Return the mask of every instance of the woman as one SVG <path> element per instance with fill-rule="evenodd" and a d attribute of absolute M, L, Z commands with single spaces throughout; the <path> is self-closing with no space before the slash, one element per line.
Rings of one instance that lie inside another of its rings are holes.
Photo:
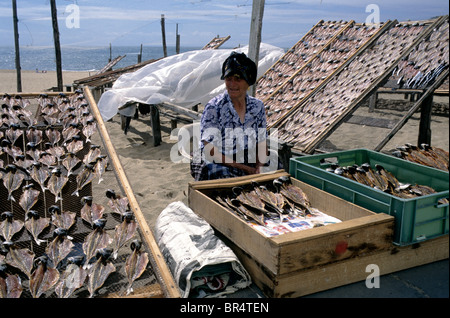
<path fill-rule="evenodd" d="M 266 140 L 267 136 L 266 117 L 263 102 L 247 94 L 248 88 L 256 82 L 257 70 L 255 63 L 243 53 L 232 52 L 230 56 L 223 62 L 221 79 L 225 81 L 226 91 L 210 100 L 205 107 L 201 118 L 200 129 L 201 143 L 200 147 L 201 153 L 201 161 L 198 157 L 193 159 L 200 165 L 192 165 L 192 174 L 196 180 L 204 180 L 233 177 L 259 173 L 262 165 L 266 163 L 267 157 L 267 149 Z"/>

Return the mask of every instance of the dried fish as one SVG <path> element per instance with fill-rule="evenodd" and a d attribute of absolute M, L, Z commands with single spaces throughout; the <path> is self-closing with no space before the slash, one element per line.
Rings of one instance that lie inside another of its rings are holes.
<path fill-rule="evenodd" d="M 22 207 L 26 214 L 37 202 L 39 197 L 40 191 L 34 189 L 34 185 L 31 183 L 23 187 L 23 191 L 19 201 L 19 205 Z"/>
<path fill-rule="evenodd" d="M 77 183 L 77 189 L 71 194 L 74 195 L 79 196 L 79 191 L 80 191 L 93 180 L 95 176 L 94 172 L 94 168 L 93 166 L 89 164 L 85 164 L 83 170 L 78 174 L 76 179 Z"/>
<path fill-rule="evenodd" d="M 74 292 L 76 290 L 82 287 L 87 277 L 87 271 L 83 269 L 81 265 L 83 261 L 83 257 L 81 256 L 68 257 L 68 264 L 65 269 L 61 276 L 58 284 L 56 285 L 55 290 L 56 293 L 59 298 L 69 298 Z"/>
<path fill-rule="evenodd" d="M 95 255 L 98 249 L 106 248 L 112 243 L 112 239 L 109 235 L 104 229 L 106 223 L 106 219 L 100 219 L 95 221 L 93 227 L 93 231 L 89 233 L 86 237 L 82 246 L 84 254 L 87 256 L 85 261 L 84 268 L 88 268 L 89 262 Z"/>
<path fill-rule="evenodd" d="M 55 168 L 51 171 L 51 175 L 48 181 L 47 186 L 48 190 L 55 196 L 55 202 L 56 204 L 59 200 L 62 201 L 62 193 L 61 195 L 62 190 L 67 183 L 69 179 L 66 175 L 62 174 L 61 170 L 59 167 Z"/>
<path fill-rule="evenodd" d="M 59 142 L 61 137 L 61 133 L 55 128 L 51 126 L 49 126 L 45 131 L 46 136 L 48 137 L 49 141 L 52 146 L 56 146 L 58 142 Z"/>
<path fill-rule="evenodd" d="M 133 219 L 133 215 L 131 212 L 127 212 L 126 214 L 122 216 L 122 222 L 115 227 L 115 231 L 113 245 L 113 259 L 117 259 L 119 249 L 123 246 L 134 237 L 137 229 L 137 223 Z"/>
<path fill-rule="evenodd" d="M 50 207 L 49 207 L 48 211 L 51 215 L 51 222 L 55 227 L 64 229 L 68 230 L 75 224 L 76 218 L 76 214 L 75 212 L 65 211 L 61 211 L 60 207 L 58 205 L 54 205 Z"/>
<path fill-rule="evenodd" d="M 17 168 L 15 164 L 10 164 L 5 167 L 5 173 L 2 179 L 3 179 L 3 183 L 8 192 L 8 200 L 16 202 L 12 194 L 15 190 L 19 189 L 25 177 L 24 173 L 17 172 Z"/>
<path fill-rule="evenodd" d="M 125 272 L 128 280 L 127 295 L 133 292 L 132 285 L 136 279 L 140 277 L 144 272 L 149 261 L 148 253 L 141 251 L 142 242 L 136 240 L 131 243 L 130 247 L 132 252 L 127 258 L 125 264 Z"/>
<path fill-rule="evenodd" d="M 88 273 L 88 290 L 90 293 L 90 299 L 94 296 L 97 290 L 103 285 L 110 274 L 116 271 L 115 266 L 111 263 L 109 259 L 113 250 L 109 248 L 100 248 L 96 253 L 97 260 L 89 270 Z"/>
<path fill-rule="evenodd" d="M 129 202 L 127 197 L 126 196 L 122 197 L 122 196 L 116 194 L 114 190 L 110 189 L 109 188 L 106 192 L 106 196 L 110 199 L 108 202 L 108 206 L 111 208 L 112 212 L 121 215 L 125 215 L 126 212 L 129 211 Z"/>
<path fill-rule="evenodd" d="M 35 298 L 39 298 L 42 294 L 46 292 L 51 288 L 58 282 L 59 278 L 59 272 L 54 268 L 48 266 L 48 257 L 44 256 L 36 258 L 33 264 L 35 268 L 30 278 L 30 291 L 34 299 Z"/>
<path fill-rule="evenodd" d="M 290 200 L 295 204 L 299 205 L 305 212 L 309 214 L 313 214 L 310 208 L 310 203 L 308 198 L 304 192 L 298 187 L 292 185 L 290 178 L 288 176 L 284 177 L 283 176 L 278 178 L 273 181 L 274 186 L 278 187 L 280 193 L 285 197 Z"/>
<path fill-rule="evenodd" d="M 91 138 L 94 133 L 96 132 L 97 128 L 96 122 L 92 119 L 86 121 L 86 125 L 83 127 L 82 132 L 86 138 L 86 142 L 89 143 L 91 142 Z"/>
<path fill-rule="evenodd" d="M 27 128 L 26 135 L 28 142 L 32 142 L 36 144 L 39 144 L 42 140 L 42 134 L 43 136 L 42 130 L 37 129 L 36 126 L 30 126 Z"/>
<path fill-rule="evenodd" d="M 36 243 L 39 245 L 47 241 L 43 240 L 42 240 L 37 237 L 42 233 L 42 231 L 45 229 L 50 225 L 50 219 L 48 218 L 41 218 L 38 213 L 38 212 L 33 210 L 29 210 L 26 215 L 25 224 L 25 226 L 28 231 L 32 236 Z"/>
<path fill-rule="evenodd" d="M 5 135 L 9 140 L 11 143 L 11 145 L 14 145 L 19 138 L 23 135 L 23 130 L 20 129 L 20 125 L 18 124 L 11 124 L 9 128 L 5 131 Z"/>
<path fill-rule="evenodd" d="M 65 157 L 62 161 L 62 165 L 66 168 L 67 172 L 67 176 L 69 176 L 72 174 L 73 174 L 74 169 L 78 166 L 81 161 L 74 153 L 67 152 L 65 155 Z"/>
<path fill-rule="evenodd" d="M 1 218 L 2 222 L 0 222 L 0 236 L 4 238 L 2 239 L 5 241 L 12 241 L 13 236 L 19 232 L 23 227 L 24 225 L 23 221 L 19 220 L 14 220 L 13 215 L 13 213 L 9 211 L 6 211 L 1 214 Z"/>
<path fill-rule="evenodd" d="M 88 164 L 94 165 L 97 160 L 97 159 L 101 154 L 100 146 L 98 145 L 91 145 L 90 148 L 89 152 L 87 153 L 83 159 L 83 163 L 87 165 Z"/>
<path fill-rule="evenodd" d="M 108 163 L 108 157 L 105 155 L 100 155 L 102 156 L 98 156 L 94 168 L 95 175 L 98 177 L 98 184 L 100 184 L 103 180 L 103 176 L 106 170 Z"/>
<path fill-rule="evenodd" d="M 41 187 L 43 193 L 45 194 L 45 191 L 49 189 L 45 186 L 46 182 L 50 175 L 49 171 L 47 167 L 43 167 L 41 163 L 34 163 L 30 172 L 30 175 L 34 181 L 36 181 Z"/>
<path fill-rule="evenodd" d="M 102 218 L 104 213 L 105 209 L 102 205 L 94 203 L 93 202 L 93 197 L 91 196 L 86 196 L 81 199 L 81 204 L 82 202 L 83 206 L 80 212 L 81 214 L 81 218 L 93 226 L 94 222 Z"/>
<path fill-rule="evenodd" d="M 6 265 L 3 264 L 2 259 L 3 255 L 0 255 L 0 299 L 13 298 L 20 298 L 21 294 L 23 290 L 20 277 L 16 274 L 12 275 L 6 273 Z"/>
<path fill-rule="evenodd" d="M 67 229 L 61 228 L 56 228 L 53 233 L 53 239 L 48 245 L 45 250 L 47 256 L 52 262 L 54 267 L 57 268 L 59 264 L 63 259 L 67 257 L 72 250 L 74 245 L 68 237 L 68 233 Z"/>
<path fill-rule="evenodd" d="M 29 278 L 31 277 L 31 273 L 33 268 L 33 262 L 35 254 L 27 248 L 19 249 L 15 247 L 13 242 L 9 241 L 3 242 L 3 247 L 5 247 L 8 252 L 5 258 L 5 262 L 9 265 L 19 269 L 21 271 Z"/>
<path fill-rule="evenodd" d="M 68 152 L 75 153 L 77 153 L 84 148 L 84 144 L 80 136 L 78 135 L 74 135 L 71 140 L 65 144 L 65 146 Z"/>

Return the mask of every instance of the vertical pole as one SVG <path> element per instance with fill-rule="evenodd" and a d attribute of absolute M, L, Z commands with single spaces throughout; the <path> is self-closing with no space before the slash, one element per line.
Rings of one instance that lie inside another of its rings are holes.
<path fill-rule="evenodd" d="M 161 23 L 162 37 L 162 41 L 163 47 L 164 57 L 167 57 L 166 37 L 165 36 L 165 18 L 163 13 L 161 16 Z"/>
<path fill-rule="evenodd" d="M 425 143 L 431 145 L 431 117 L 433 101 L 433 94 L 431 94 L 425 98 L 421 104 L 421 115 L 420 119 L 419 128 L 418 145 Z"/>
<path fill-rule="evenodd" d="M 138 60 L 137 63 L 141 63 L 142 59 L 142 57 L 143 45 L 141 44 L 140 48 L 140 52 L 138 56 Z"/>
<path fill-rule="evenodd" d="M 63 91 L 62 66 L 61 68 L 61 53 L 60 46 L 59 33 L 57 17 L 57 10 L 55 0 L 50 0 L 51 7 L 52 21 L 53 29 L 54 41 L 55 51 L 56 63 L 57 83 L 57 87 L 58 91 Z"/>
<path fill-rule="evenodd" d="M 252 13 L 250 32 L 248 57 L 255 62 L 258 68 L 259 52 L 261 40 L 261 33 L 263 17 L 265 0 L 253 0 Z M 254 97 L 256 89 L 256 85 L 252 85 L 250 93 Z"/>
<path fill-rule="evenodd" d="M 180 35 L 178 33 L 178 22 L 176 25 L 176 54 L 179 54 L 180 52 Z"/>
<path fill-rule="evenodd" d="M 18 25 L 17 10 L 16 0 L 12 0 L 13 16 L 14 31 L 15 51 L 15 65 L 16 69 L 17 85 L 17 92 L 22 92 L 21 73 L 19 43 Z"/>
<path fill-rule="evenodd" d="M 109 58 L 108 63 L 112 61 L 112 46 L 110 42 L 109 47 Z"/>

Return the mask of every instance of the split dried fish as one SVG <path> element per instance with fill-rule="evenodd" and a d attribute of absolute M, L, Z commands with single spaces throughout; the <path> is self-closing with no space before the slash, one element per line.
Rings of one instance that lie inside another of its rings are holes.
<path fill-rule="evenodd" d="M 62 165 L 66 168 L 67 172 L 67 176 L 69 176 L 72 174 L 73 174 L 74 169 L 78 166 L 81 161 L 74 153 L 67 152 L 66 154 L 65 152 L 65 157 L 62 161 Z"/>
<path fill-rule="evenodd" d="M 21 294 L 23 290 L 20 277 L 14 273 L 14 275 L 6 273 L 6 267 L 3 262 L 2 258 L 5 258 L 0 254 L 0 299 L 13 298 L 20 298 Z"/>
<path fill-rule="evenodd" d="M 122 218 L 122 222 L 115 227 L 114 239 L 113 244 L 113 259 L 117 259 L 119 249 L 132 239 L 136 233 L 137 227 L 137 223 L 133 219 L 133 215 L 131 212 L 127 212 Z"/>
<path fill-rule="evenodd" d="M 39 198 L 40 193 L 41 192 L 35 189 L 34 190 L 34 185 L 31 183 L 23 187 L 23 191 L 19 201 L 19 204 L 25 212 L 26 213 L 31 210 L 31 209 L 37 202 Z"/>
<path fill-rule="evenodd" d="M 93 120 L 87 120 L 85 125 L 82 130 L 82 132 L 86 138 L 86 142 L 89 143 L 91 142 L 91 138 L 95 133 L 97 129 L 97 126 L 95 121 Z"/>
<path fill-rule="evenodd" d="M 79 135 L 76 135 L 72 137 L 72 138 L 65 146 L 68 152 L 75 153 L 75 154 L 77 153 L 84 148 L 84 143 Z"/>
<path fill-rule="evenodd" d="M 41 256 L 34 261 L 34 265 L 35 269 L 31 276 L 29 284 L 30 286 L 30 291 L 33 297 L 34 298 L 38 298 L 44 293 L 51 289 L 59 280 L 59 272 L 54 268 L 48 266 L 48 258 L 45 256 Z"/>
<path fill-rule="evenodd" d="M 61 261 L 66 258 L 73 249 L 74 245 L 68 237 L 68 233 L 67 229 L 61 228 L 55 228 L 53 235 L 53 239 L 48 245 L 45 250 L 47 256 L 52 262 L 54 267 L 57 268 Z"/>
<path fill-rule="evenodd" d="M 22 183 L 25 178 L 25 176 L 23 173 L 17 172 L 17 168 L 14 164 L 10 164 L 5 167 L 5 173 L 3 176 L 3 183 L 8 192 L 8 200 L 16 202 L 12 194 L 15 191 L 20 188 L 20 187 Z"/>
<path fill-rule="evenodd" d="M 43 231 L 45 229 L 50 225 L 50 219 L 48 218 L 41 218 L 38 213 L 38 212 L 33 210 L 29 210 L 26 215 L 25 223 L 25 227 L 32 236 L 37 245 L 39 245 L 42 243 L 46 242 L 46 240 L 39 239 L 39 237 L 38 237 Z"/>
<path fill-rule="evenodd" d="M 103 176 L 106 171 L 106 170 L 108 163 L 108 158 L 106 155 L 102 155 L 98 157 L 94 167 L 95 174 L 98 178 L 98 184 L 100 184 L 103 180 Z"/>
<path fill-rule="evenodd" d="M 56 128 L 49 126 L 45 131 L 45 133 L 49 140 L 52 146 L 56 146 L 60 140 L 61 136 L 61 133 Z"/>
<path fill-rule="evenodd" d="M 75 212 L 65 211 L 61 211 L 60 207 L 58 205 L 54 205 L 49 207 L 48 211 L 51 215 L 51 222 L 55 227 L 64 229 L 68 230 L 75 224 L 76 220 L 76 214 Z"/>
<path fill-rule="evenodd" d="M 127 197 L 126 196 L 122 197 L 122 196 L 116 194 L 114 190 L 110 189 L 109 188 L 106 192 L 106 196 L 110 199 L 108 202 L 108 206 L 111 208 L 112 212 L 121 215 L 125 215 L 128 210 L 129 212 L 129 202 Z"/>
<path fill-rule="evenodd" d="M 78 174 L 76 179 L 77 183 L 77 189 L 71 194 L 74 195 L 79 196 L 79 191 L 80 191 L 93 180 L 95 176 L 94 173 L 94 168 L 93 166 L 89 164 L 85 164 L 83 170 Z"/>
<path fill-rule="evenodd" d="M 30 172 L 30 175 L 34 181 L 36 181 L 41 187 L 43 193 L 45 194 L 45 191 L 49 189 L 45 186 L 46 182 L 50 175 L 49 171 L 47 167 L 43 167 L 41 163 L 36 163 L 32 165 L 32 168 Z"/>
<path fill-rule="evenodd" d="M 48 181 L 47 186 L 48 190 L 55 196 L 55 203 L 56 203 L 63 200 L 62 197 L 62 193 L 61 195 L 62 190 L 65 186 L 69 180 L 67 176 L 63 174 L 62 173 L 60 168 L 55 168 L 51 171 L 51 175 Z"/>
<path fill-rule="evenodd" d="M 24 224 L 21 220 L 14 220 L 12 212 L 6 211 L 1 214 L 1 218 L 2 222 L 0 222 L 0 236 L 2 236 L 4 241 L 12 241 L 13 236 L 17 233 L 23 228 Z"/>
<path fill-rule="evenodd" d="M 141 251 L 141 247 L 142 243 L 136 240 L 131 243 L 130 247 L 132 252 L 127 258 L 125 264 L 125 272 L 128 280 L 127 295 L 133 292 L 132 286 L 135 280 L 139 278 L 144 272 L 149 261 L 148 253 Z"/>
<path fill-rule="evenodd" d="M 109 248 L 102 248 L 97 251 L 96 254 L 97 259 L 93 265 L 88 272 L 88 290 L 90 293 L 90 298 L 94 297 L 95 294 L 100 287 L 102 287 L 108 277 L 112 273 L 116 271 L 115 266 L 111 263 L 109 259 L 113 250 Z"/>
<path fill-rule="evenodd" d="M 98 145 L 91 145 L 89 151 L 85 156 L 83 159 L 83 163 L 86 165 L 89 164 L 94 165 L 97 160 L 97 159 L 101 154 L 100 146 Z"/>
<path fill-rule="evenodd" d="M 104 229 L 106 223 L 106 219 L 100 219 L 95 221 L 93 227 L 93 231 L 89 233 L 86 237 L 82 246 L 83 251 L 86 256 L 84 267 L 85 269 L 89 267 L 89 263 L 92 258 L 96 255 L 97 250 L 102 249 L 107 247 L 111 244 L 113 239 L 110 236 Z"/>
<path fill-rule="evenodd" d="M 93 202 L 93 197 L 91 196 L 86 196 L 81 199 L 81 202 L 83 206 L 80 212 L 81 214 L 81 218 L 87 222 L 92 226 L 93 226 L 94 222 L 102 218 L 104 213 L 105 209 L 102 205 L 94 203 Z"/>
<path fill-rule="evenodd" d="M 87 276 L 87 271 L 83 269 L 81 265 L 83 261 L 83 257 L 81 256 L 68 257 L 68 264 L 66 268 L 62 274 L 58 283 L 55 288 L 55 292 L 59 298 L 69 298 L 74 292 L 76 290 L 84 286 Z"/>
<path fill-rule="evenodd" d="M 31 277 L 31 273 L 33 269 L 33 262 L 35 254 L 27 248 L 19 249 L 15 247 L 13 242 L 9 241 L 3 242 L 3 247 L 5 247 L 7 251 L 6 257 L 5 258 L 5 262 L 9 265 L 18 269 L 23 273 L 30 279 Z"/>

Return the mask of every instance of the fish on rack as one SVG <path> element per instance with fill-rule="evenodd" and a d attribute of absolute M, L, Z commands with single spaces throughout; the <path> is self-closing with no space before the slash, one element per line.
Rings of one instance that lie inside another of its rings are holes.
<path fill-rule="evenodd" d="M 75 154 L 70 152 L 66 152 L 65 155 L 64 159 L 62 161 L 62 165 L 66 168 L 67 172 L 67 176 L 70 176 L 79 165 L 81 161 Z"/>
<path fill-rule="evenodd" d="M 52 147 L 57 145 L 61 138 L 61 133 L 59 130 L 52 126 L 49 126 L 45 131 L 45 133 Z"/>
<path fill-rule="evenodd" d="M 78 174 L 76 178 L 77 184 L 77 189 L 71 194 L 74 195 L 79 196 L 79 191 L 80 191 L 86 186 L 90 183 L 91 183 L 95 176 L 94 172 L 94 168 L 95 167 L 90 164 L 84 164 L 84 167 L 82 171 Z"/>
<path fill-rule="evenodd" d="M 113 240 L 104 228 L 106 224 L 106 219 L 100 219 L 95 221 L 93 227 L 93 231 L 88 234 L 85 239 L 82 245 L 82 248 L 85 255 L 86 256 L 84 266 L 85 269 L 89 267 L 89 263 L 96 254 L 97 250 L 102 249 L 107 247 L 111 244 Z"/>
<path fill-rule="evenodd" d="M 27 248 L 17 248 L 13 242 L 9 241 L 2 242 L 2 248 L 6 250 L 7 252 L 5 259 L 5 263 L 13 267 L 19 269 L 23 273 L 30 279 L 33 268 L 33 261 L 35 257 L 35 254 Z"/>
<path fill-rule="evenodd" d="M 36 126 L 29 126 L 26 131 L 26 137 L 28 142 L 32 142 L 36 144 L 40 144 L 42 140 L 42 134 L 43 136 L 42 130 L 37 129 Z"/>
<path fill-rule="evenodd" d="M 33 263 L 34 270 L 32 274 L 29 282 L 29 286 L 31 294 L 33 298 L 39 298 L 43 294 L 49 290 L 58 282 L 59 278 L 59 271 L 52 267 L 50 267 L 48 263 L 49 259 L 45 256 L 42 256 L 35 259 Z"/>
<path fill-rule="evenodd" d="M 65 144 L 65 147 L 68 152 L 77 153 L 84 148 L 84 143 L 80 135 L 76 135 L 72 137 L 70 141 Z"/>
<path fill-rule="evenodd" d="M 46 255 L 48 256 L 49 260 L 51 260 L 54 267 L 57 268 L 62 260 L 65 259 L 72 250 L 75 245 L 71 241 L 71 239 L 68 239 L 68 230 L 63 228 L 56 228 L 53 233 L 53 239 L 47 246 L 45 250 Z"/>
<path fill-rule="evenodd" d="M 15 220 L 12 212 L 8 211 L 6 211 L 1 214 L 0 231 L 0 235 L 3 239 L 5 241 L 12 241 L 14 235 L 18 233 L 23 227 L 24 226 L 24 222 L 20 220 Z"/>
<path fill-rule="evenodd" d="M 7 199 L 11 201 L 16 201 L 13 196 L 12 193 L 18 189 L 19 189 L 21 185 L 25 178 L 25 174 L 22 173 L 17 171 L 17 166 L 13 164 L 10 164 L 5 167 L 5 173 L 3 176 L 3 183 L 8 192 L 8 197 Z"/>
<path fill-rule="evenodd" d="M 138 241 L 139 240 L 134 240 L 130 245 L 132 252 L 127 258 L 125 264 L 125 271 L 128 282 L 127 291 L 127 295 L 133 292 L 132 286 L 135 280 L 139 278 L 144 272 L 149 261 L 148 253 L 141 251 L 142 242 Z"/>
<path fill-rule="evenodd" d="M 48 212 L 50 213 L 51 217 L 51 222 L 56 228 L 60 228 L 68 230 L 75 224 L 76 220 L 76 214 L 75 212 L 65 211 L 61 211 L 60 207 L 57 205 L 53 205 L 48 208 Z"/>
<path fill-rule="evenodd" d="M 105 155 L 100 155 L 99 157 L 98 155 L 94 168 L 94 172 L 95 174 L 98 178 L 98 184 L 100 184 L 103 180 L 104 173 L 105 173 L 109 162 L 108 157 Z"/>
<path fill-rule="evenodd" d="M 83 205 L 80 212 L 81 216 L 81 218 L 92 226 L 94 225 L 94 222 L 102 218 L 105 210 L 105 209 L 106 208 L 99 204 L 93 203 L 93 197 L 91 196 L 86 196 L 81 199 L 81 204 Z"/>
<path fill-rule="evenodd" d="M 23 289 L 20 277 L 16 274 L 11 274 L 7 273 L 7 267 L 4 261 L 4 256 L 0 254 L 0 299 L 4 299 L 9 298 L 9 299 L 18 298 L 21 296 Z"/>
<path fill-rule="evenodd" d="M 83 163 L 86 165 L 89 164 L 93 165 L 96 163 L 97 159 L 101 154 L 100 146 L 98 145 L 91 145 L 88 152 L 83 159 Z"/>
<path fill-rule="evenodd" d="M 38 246 L 42 243 L 46 242 L 46 240 L 39 239 L 39 235 L 48 227 L 50 226 L 50 219 L 48 218 L 41 218 L 36 210 L 30 210 L 26 213 L 25 222 L 25 227 L 31 235 Z"/>
<path fill-rule="evenodd" d="M 55 203 L 56 203 L 63 200 L 62 197 L 62 191 L 69 179 L 66 175 L 62 173 L 61 169 L 59 167 L 55 167 L 51 172 L 50 178 L 48 179 L 47 186 L 48 190 L 55 196 Z"/>
<path fill-rule="evenodd" d="M 129 204 L 128 197 L 124 196 L 123 197 L 115 193 L 115 191 L 111 189 L 107 189 L 106 194 L 107 198 L 109 198 L 108 205 L 111 209 L 113 213 L 118 214 L 121 216 L 125 215 L 130 209 Z"/>
<path fill-rule="evenodd" d="M 33 163 L 30 173 L 31 178 L 38 183 L 41 187 L 42 193 L 45 194 L 45 191 L 48 190 L 46 186 L 46 182 L 50 175 L 48 168 L 43 166 L 42 164 L 38 162 L 39 163 Z"/>
<path fill-rule="evenodd" d="M 84 127 L 83 125 L 82 132 L 83 134 L 86 138 L 86 143 L 90 143 L 91 142 L 91 138 L 95 133 L 97 130 L 97 126 L 95 120 L 91 119 L 86 121 Z"/>
<path fill-rule="evenodd" d="M 83 286 L 86 280 L 87 276 L 87 271 L 82 268 L 83 260 L 83 256 L 74 256 L 67 259 L 67 265 L 64 271 L 61 275 L 59 281 L 55 287 L 55 292 L 59 298 L 69 298 L 75 291 Z"/>
<path fill-rule="evenodd" d="M 117 259 L 119 249 L 132 239 L 135 235 L 138 227 L 137 222 L 133 218 L 133 212 L 128 212 L 122 216 L 122 222 L 115 227 L 114 237 L 113 242 L 113 259 Z"/>
<path fill-rule="evenodd" d="M 94 297 L 98 289 L 102 287 L 109 275 L 116 271 L 115 266 L 111 263 L 110 258 L 112 252 L 112 248 L 102 248 L 97 251 L 95 255 L 97 259 L 93 265 L 88 272 L 88 290 L 90 294 L 89 298 Z"/>

